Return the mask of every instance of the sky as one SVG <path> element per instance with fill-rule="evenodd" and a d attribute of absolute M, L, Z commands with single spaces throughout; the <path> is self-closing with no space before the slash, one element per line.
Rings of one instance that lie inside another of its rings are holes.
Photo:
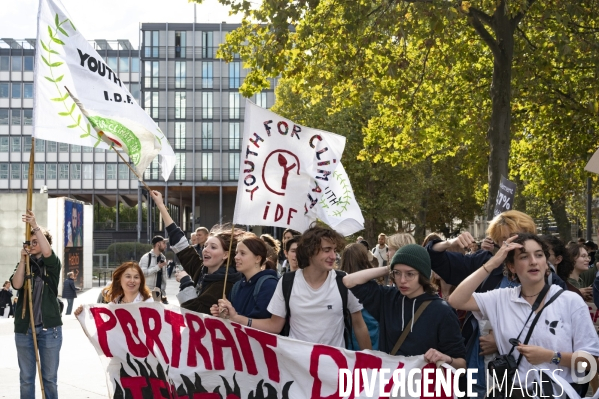
<path fill-rule="evenodd" d="M 194 19 L 194 5 L 185 0 L 56 0 L 61 1 L 77 28 L 87 40 L 102 39 L 111 40 L 128 39 L 136 49 L 139 44 L 139 24 L 143 22 L 167 22 L 171 23 L 184 22 L 191 23 Z M 24 39 L 29 38 L 35 38 L 37 34 L 37 13 L 39 0 L 1 0 L 0 13 L 0 38 Z M 196 6 L 197 23 L 212 22 L 220 22 L 237 23 L 241 21 L 241 15 L 229 16 L 229 8 L 219 4 L 217 0 L 206 0 Z"/>

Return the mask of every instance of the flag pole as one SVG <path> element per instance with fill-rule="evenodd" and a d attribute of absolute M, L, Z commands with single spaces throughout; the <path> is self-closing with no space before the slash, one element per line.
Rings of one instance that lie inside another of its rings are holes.
<path fill-rule="evenodd" d="M 116 153 L 119 157 L 135 175 L 148 191 L 150 193 L 151 189 L 143 180 L 137 172 L 137 171 L 130 166 L 129 162 L 125 160 L 121 153 L 114 148 L 114 146 L 109 147 Z"/>
<path fill-rule="evenodd" d="M 232 247 L 234 236 L 234 232 L 235 226 L 232 222 L 232 226 L 230 244 L 228 252 L 227 264 L 226 267 L 224 283 L 223 288 L 223 299 L 226 299 L 226 287 L 229 268 L 232 256 Z"/>
<path fill-rule="evenodd" d="M 24 306 L 22 312 L 22 319 L 25 315 L 25 306 L 28 305 L 30 318 L 30 323 L 38 373 L 42 395 L 42 399 L 45 399 L 45 392 L 39 355 L 33 310 L 32 291 L 32 280 L 30 264 L 30 255 L 26 257 L 25 266 Z M 28 181 L 26 205 L 26 215 L 32 208 L 33 181 L 35 149 L 35 138 L 31 137 L 31 149 L 29 162 Z M 25 240 L 24 247 L 26 250 L 30 248 L 31 232 L 31 225 L 26 221 Z"/>

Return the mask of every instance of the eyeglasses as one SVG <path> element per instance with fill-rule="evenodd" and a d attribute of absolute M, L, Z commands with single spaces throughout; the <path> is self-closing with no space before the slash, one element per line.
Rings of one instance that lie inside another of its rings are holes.
<path fill-rule="evenodd" d="M 392 270 L 390 274 L 391 274 L 393 278 L 397 278 L 402 279 L 402 275 L 404 277 L 406 281 L 411 281 L 415 279 L 418 275 L 420 273 L 411 271 L 409 272 L 404 272 L 397 270 Z"/>

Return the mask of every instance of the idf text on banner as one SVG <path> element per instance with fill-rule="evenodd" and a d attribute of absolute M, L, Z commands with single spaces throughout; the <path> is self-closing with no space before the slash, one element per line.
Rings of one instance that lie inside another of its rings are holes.
<path fill-rule="evenodd" d="M 355 198 L 353 190 L 348 176 L 341 162 L 334 172 L 328 184 L 324 187 L 322 196 L 316 208 L 317 217 L 344 236 L 348 236 L 364 229 L 364 219 L 359 206 Z"/>
<path fill-rule="evenodd" d="M 246 101 L 244 134 L 241 149 L 240 171 L 234 217 L 235 224 L 276 226 L 304 231 L 316 217 L 316 205 L 322 196 L 323 190 L 331 181 L 333 173 L 339 164 L 345 145 L 345 138 L 335 134 L 298 125 L 291 121 Z"/>
<path fill-rule="evenodd" d="M 422 356 L 405 357 L 389 355 L 375 351 L 356 352 L 334 347 L 304 342 L 268 333 L 210 316 L 185 310 L 175 306 L 156 303 L 137 303 L 125 305 L 87 305 L 78 318 L 84 330 L 107 368 L 107 379 L 110 398 L 174 398 L 235 399 L 244 398 L 303 399 L 333 397 L 369 398 L 380 397 L 414 398 L 427 397 L 450 398 L 456 377 L 451 368 L 438 368 L 433 364 L 427 364 Z M 424 395 L 423 389 L 430 393 L 440 393 L 436 379 L 441 377 L 446 384 L 449 395 Z M 386 370 L 386 375 L 382 376 L 375 371 Z M 359 382 L 353 377 L 359 374 Z"/>
<path fill-rule="evenodd" d="M 104 61 L 77 29 L 59 0 L 39 0 L 38 31 L 35 69 L 34 134 L 35 138 L 77 145 L 107 148 L 111 145 L 117 149 L 126 152 L 141 177 L 156 155 L 161 154 L 162 177 L 167 180 L 175 164 L 175 155 L 167 140 L 155 122 L 137 103 L 118 76 Z M 80 109 L 68 93 L 67 88 L 85 109 Z"/>

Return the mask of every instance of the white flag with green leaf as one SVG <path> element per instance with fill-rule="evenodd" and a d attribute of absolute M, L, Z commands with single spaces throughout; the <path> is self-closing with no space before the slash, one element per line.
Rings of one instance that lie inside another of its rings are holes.
<path fill-rule="evenodd" d="M 79 145 L 106 148 L 112 147 L 127 154 L 140 177 L 156 155 L 161 154 L 161 167 L 163 179 L 167 180 L 175 164 L 175 155 L 165 136 L 154 121 L 134 100 L 127 87 L 81 34 L 68 16 L 64 7 L 58 0 L 40 0 L 38 16 L 38 30 L 35 71 L 34 124 L 34 138 Z"/>

